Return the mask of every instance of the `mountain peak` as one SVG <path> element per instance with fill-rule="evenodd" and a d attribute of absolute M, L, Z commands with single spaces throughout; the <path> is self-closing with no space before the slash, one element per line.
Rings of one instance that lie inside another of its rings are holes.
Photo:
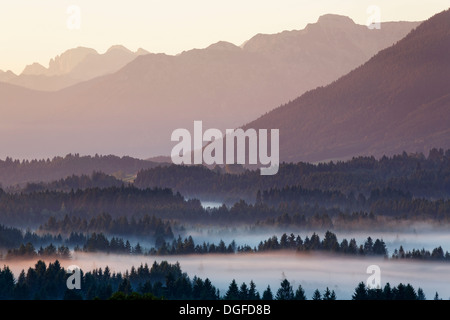
<path fill-rule="evenodd" d="M 17 75 L 15 74 L 10 70 L 5 71 L 1 70 L 0 71 L 0 82 L 8 82 L 13 79 L 17 77 Z"/>
<path fill-rule="evenodd" d="M 353 20 L 350 18 L 346 16 L 334 14 L 326 14 L 319 17 L 317 23 L 323 25 L 332 25 L 355 24 Z"/>
<path fill-rule="evenodd" d="M 214 50 L 229 51 L 233 51 L 240 50 L 240 47 L 237 46 L 229 42 L 224 41 L 220 41 L 207 47 L 208 50 Z"/>
<path fill-rule="evenodd" d="M 38 63 L 34 63 L 30 65 L 27 65 L 24 69 L 22 73 L 24 75 L 40 75 L 44 74 L 47 70 L 45 67 Z"/>
<path fill-rule="evenodd" d="M 49 76 L 67 74 L 89 55 L 94 54 L 98 54 L 98 52 L 91 48 L 82 47 L 78 47 L 73 49 L 70 49 L 50 60 L 48 70 L 46 75 L 51 75 Z"/>
<path fill-rule="evenodd" d="M 140 48 L 134 53 L 139 56 L 142 55 L 146 55 L 151 53 L 146 50 L 142 48 Z"/>
<path fill-rule="evenodd" d="M 115 51 L 120 51 L 128 53 L 132 53 L 133 52 L 122 45 L 114 45 L 112 46 L 105 52 L 108 53 Z"/>
<path fill-rule="evenodd" d="M 85 56 L 89 54 L 95 54 L 99 53 L 94 49 L 80 46 L 75 48 L 69 49 L 67 50 L 60 55 L 58 55 L 55 59 L 59 57 L 70 56 Z"/>
<path fill-rule="evenodd" d="M 319 87 L 276 109 L 245 126 L 245 128 L 278 128 L 280 132 L 280 157 L 282 161 L 306 161 L 315 162 L 333 159 L 348 159 L 358 155 L 371 155 L 377 157 L 399 153 L 403 151 L 418 152 L 428 150 L 435 146 L 446 148 L 450 147 L 450 131 L 447 123 L 450 118 L 450 55 L 450 11 L 445 11 L 424 22 L 392 46 L 380 51 L 368 61 L 344 76 L 324 87 Z"/>

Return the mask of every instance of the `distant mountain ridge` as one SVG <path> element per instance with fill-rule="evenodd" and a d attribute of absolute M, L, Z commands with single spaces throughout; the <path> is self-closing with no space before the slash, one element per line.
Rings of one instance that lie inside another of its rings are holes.
<path fill-rule="evenodd" d="M 101 177 L 103 181 L 109 180 L 114 182 L 114 178 L 103 177 L 104 175 L 97 173 L 102 172 L 108 175 L 113 175 L 118 179 L 125 181 L 131 176 L 136 175 L 138 171 L 165 165 L 164 163 L 159 163 L 127 157 L 119 157 L 111 155 L 105 156 L 81 156 L 77 154 L 69 154 L 64 157 L 56 157 L 49 159 L 19 161 L 8 157 L 4 161 L 0 159 L 0 187 L 24 186 L 28 183 L 45 183 L 67 178 L 76 175 L 86 175 L 91 176 L 92 172 L 97 172 L 96 178 Z"/>
<path fill-rule="evenodd" d="M 115 45 L 110 48 L 104 53 L 100 54 L 95 50 L 90 48 L 80 47 L 68 50 L 61 54 L 50 60 L 48 69 L 37 62 L 26 66 L 21 75 L 16 75 L 10 72 L 8 74 L 0 72 L 0 81 L 2 81 L 21 86 L 30 89 L 46 91 L 54 91 L 100 76 L 116 72 L 138 56 L 148 54 L 148 52 L 142 49 L 133 52 L 124 47 L 119 45 Z"/>
<path fill-rule="evenodd" d="M 315 89 L 253 121 L 243 127 L 248 128 L 278 128 L 280 132 L 280 155 L 282 161 L 308 161 L 313 162 L 334 159 L 346 159 L 359 155 L 373 155 L 379 157 L 383 155 L 390 155 L 406 150 L 410 152 L 423 152 L 434 147 L 449 148 L 450 142 L 450 9 L 430 18 L 393 46 L 380 52 L 366 63 L 328 86 Z"/>
<path fill-rule="evenodd" d="M 195 49 L 173 56 L 162 54 L 152 54 L 140 55 L 118 71 L 70 86 L 55 92 L 36 92 L 0 83 L 0 95 L 3 100 L 1 108 L 5 117 L 0 118 L 0 158 L 8 155 L 18 158 L 41 158 L 49 155 L 73 153 L 129 155 L 140 158 L 170 154 L 173 144 L 170 139 L 172 131 L 178 128 L 192 128 L 194 120 L 202 120 L 205 128 L 212 127 L 222 130 L 233 128 L 248 122 L 308 90 L 327 84 L 350 71 L 366 61 L 380 50 L 389 46 L 402 38 L 419 23 L 415 22 L 383 23 L 380 30 L 370 30 L 365 26 L 356 24 L 349 18 L 331 15 L 307 26 L 304 30 L 283 32 L 275 35 L 256 35 L 241 47 L 225 42 L 220 42 L 203 49 Z M 59 84 L 63 83 L 65 75 L 55 77 Z M 79 67 L 72 67 L 69 74 L 75 74 Z M 121 55 L 124 50 L 113 50 Z M 62 65 L 56 58 L 55 64 Z M 88 53 L 87 57 L 96 57 Z"/>

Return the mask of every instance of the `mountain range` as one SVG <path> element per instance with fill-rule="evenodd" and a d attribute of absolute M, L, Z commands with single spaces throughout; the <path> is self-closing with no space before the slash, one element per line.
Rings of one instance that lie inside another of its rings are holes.
<path fill-rule="evenodd" d="M 423 23 L 396 44 L 380 52 L 363 65 L 325 87 L 319 87 L 247 124 L 244 128 L 278 128 L 280 132 L 280 156 L 283 161 L 307 161 L 314 162 L 335 159 L 346 159 L 360 155 L 371 155 L 379 157 L 404 151 L 425 153 L 433 147 L 450 148 L 450 9 L 436 15 Z"/>
<path fill-rule="evenodd" d="M 328 84 L 361 65 L 379 51 L 392 45 L 417 26 L 419 22 L 395 22 L 383 23 L 380 30 L 370 30 L 365 26 L 356 24 L 349 18 L 336 15 L 325 15 L 302 30 L 284 32 L 272 35 L 257 35 L 240 46 L 221 41 L 204 49 L 195 49 L 173 56 L 162 54 L 147 54 L 143 51 L 132 53 L 122 47 L 114 47 L 102 56 L 91 49 L 80 48 L 69 51 L 51 61 L 48 68 L 37 65 L 28 66 L 18 78 L 31 79 L 25 88 L 12 80 L 0 83 L 1 110 L 3 115 L 0 119 L 0 157 L 38 158 L 71 153 L 129 155 L 144 158 L 169 153 L 174 144 L 170 141 L 171 132 L 177 128 L 191 129 L 194 120 L 203 120 L 204 126 L 221 129 L 234 128 L 250 121 L 279 105 L 295 98 L 308 90 Z M 0 77 L 6 81 L 10 73 L 3 73 Z M 123 59 L 110 58 L 113 54 Z"/>
<path fill-rule="evenodd" d="M 0 81 L 1 81 L 31 89 L 46 91 L 56 91 L 70 86 L 80 82 L 85 81 L 108 74 L 114 73 L 139 56 L 150 53 L 142 49 L 133 52 L 122 46 L 117 45 L 111 47 L 103 54 L 99 54 L 96 50 L 84 47 L 80 47 L 68 50 L 55 58 L 50 60 L 48 69 L 38 63 L 28 64 L 20 75 L 16 75 L 10 71 L 4 72 L 0 70 Z"/>
<path fill-rule="evenodd" d="M 132 181 L 134 177 L 140 170 L 153 168 L 159 166 L 165 166 L 166 164 L 137 159 L 129 157 L 119 157 L 111 155 L 105 156 L 81 156 L 77 154 L 69 154 L 64 157 L 57 157 L 38 160 L 25 160 L 21 161 L 12 159 L 8 157 L 4 160 L 0 160 L 0 194 L 2 188 L 15 189 L 19 190 L 28 183 L 45 183 L 60 180 L 73 175 L 80 176 L 85 175 L 85 177 L 93 174 L 98 176 L 113 175 L 115 178 L 109 180 L 115 182 L 116 178 L 121 180 L 125 184 Z M 72 187 L 76 190 L 76 186 Z"/>

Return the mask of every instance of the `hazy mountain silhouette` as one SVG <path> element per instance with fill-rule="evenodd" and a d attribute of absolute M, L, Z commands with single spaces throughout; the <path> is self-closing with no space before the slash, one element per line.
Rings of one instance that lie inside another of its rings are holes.
<path fill-rule="evenodd" d="M 169 154 L 174 144 L 170 140 L 171 132 L 178 127 L 192 129 L 194 120 L 203 120 L 204 126 L 223 129 L 236 127 L 255 118 L 282 103 L 320 85 L 326 85 L 366 61 L 380 50 L 392 44 L 406 35 L 418 23 L 412 22 L 383 23 L 380 30 L 369 30 L 366 26 L 356 25 L 351 19 L 341 16 L 327 15 L 320 18 L 318 22 L 307 26 L 304 30 L 283 32 L 276 35 L 257 35 L 240 47 L 222 41 L 203 49 L 195 49 L 173 56 L 162 54 L 141 55 L 115 73 L 95 78 L 55 92 L 42 93 L 26 91 L 0 84 L 0 92 L 4 91 L 2 108 L 9 118 L 0 118 L 1 131 L 0 142 L 5 147 L 0 150 L 0 156 L 29 157 L 44 157 L 73 152 L 128 155 L 144 158 L 152 156 Z M 64 63 L 65 54 L 51 63 L 48 72 L 62 83 L 67 75 L 88 74 L 89 70 L 100 67 L 95 54 L 83 49 L 84 58 L 77 57 L 78 64 Z M 128 56 L 129 52 L 121 48 L 115 48 L 115 54 Z M 47 75 L 33 75 L 33 77 L 47 77 Z"/>
<path fill-rule="evenodd" d="M 111 155 L 105 156 L 81 156 L 77 154 L 69 154 L 64 157 L 55 157 L 51 159 L 45 159 L 25 161 L 14 160 L 8 157 L 4 161 L 0 159 L 0 187 L 23 186 L 27 183 L 49 182 L 65 178 L 74 175 L 90 175 L 94 172 L 103 172 L 107 174 L 113 175 L 118 178 L 127 181 L 140 170 L 153 168 L 157 166 L 164 166 L 165 164 L 159 163 L 127 157 L 119 157 Z"/>
<path fill-rule="evenodd" d="M 320 161 L 330 159 L 343 159 L 358 155 L 391 155 L 405 150 L 425 152 L 433 147 L 450 148 L 450 9 L 429 19 L 392 47 L 383 50 L 362 66 L 329 85 L 310 91 L 293 101 L 270 112 L 245 126 L 247 128 L 280 128 L 280 154 L 283 161 Z"/>
<path fill-rule="evenodd" d="M 11 71 L 4 71 L 0 70 L 0 82 L 8 82 L 12 79 L 16 77 L 18 77 Z"/>
<path fill-rule="evenodd" d="M 7 76 L 0 73 L 0 81 L 6 82 L 35 90 L 54 91 L 62 89 L 83 81 L 89 80 L 96 77 L 116 72 L 130 62 L 140 55 L 149 53 L 141 48 L 135 53 L 122 46 L 112 46 L 108 51 L 103 54 L 99 54 L 96 50 L 88 48 L 80 47 L 68 50 L 62 54 L 50 60 L 48 69 L 38 63 L 36 63 L 26 66 L 22 73 L 18 76 L 10 72 Z"/>

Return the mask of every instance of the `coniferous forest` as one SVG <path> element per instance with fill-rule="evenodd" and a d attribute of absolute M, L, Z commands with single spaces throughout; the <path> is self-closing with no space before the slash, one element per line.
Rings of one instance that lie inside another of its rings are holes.
<path fill-rule="evenodd" d="M 338 299 L 336 292 L 327 287 L 322 290 L 316 289 L 311 296 L 307 296 L 301 284 L 294 288 L 287 278 L 280 283 L 279 288 L 259 288 L 251 279 L 248 285 L 244 282 L 239 285 L 233 278 L 226 292 L 221 293 L 208 278 L 203 279 L 196 277 L 191 278 L 182 271 L 179 264 L 170 264 L 165 261 L 148 266 L 147 264 L 134 267 L 122 274 L 113 272 L 108 267 L 96 269 L 83 274 L 81 278 L 81 289 L 69 290 L 66 286 L 66 280 L 69 276 L 58 260 L 47 264 L 40 259 L 34 266 L 16 276 L 5 266 L 0 272 L 0 300 L 7 300 L 15 299 L 20 300 L 36 299 L 43 300 L 63 299 L 68 300 L 96 299 L 107 300 L 154 300 L 158 299 L 185 300 L 326 300 L 334 300 Z M 356 286 L 352 296 L 352 300 L 423 300 L 427 298 L 421 288 L 415 289 L 412 285 L 399 283 L 396 287 L 388 283 L 382 288 L 370 289 L 362 282 Z M 436 291 L 434 299 L 439 301 L 439 295 Z"/>
<path fill-rule="evenodd" d="M 450 300 L 450 9 L 446 0 L 420 1 L 302 1 L 169 1 L 97 1 L 69 4 L 35 0 L 30 8 L 22 1 L 0 1 L 1 50 L 0 69 L 0 300 L 144 300 L 147 316 L 220 318 L 236 316 L 279 320 L 292 307 L 291 317 L 310 316 L 297 301 L 374 300 Z M 397 316 L 391 310 L 416 312 L 414 308 L 395 306 L 386 312 L 372 304 L 360 313 L 353 302 L 343 315 Z M 317 311 L 328 310 L 337 315 L 335 307 L 321 308 L 313 305 L 312 315 L 322 318 Z M 136 308 L 112 303 L 131 317 Z M 151 310 L 162 305 L 166 310 Z"/>
<path fill-rule="evenodd" d="M 317 255 L 394 263 L 450 263 L 447 241 L 435 242 L 426 248 L 388 239 L 389 246 L 383 238 L 371 237 L 372 232 L 421 229 L 424 225 L 437 230 L 446 230 L 450 222 L 450 151 L 432 149 L 427 156 L 420 154 L 403 154 L 379 159 L 362 157 L 343 162 L 282 164 L 278 175 L 262 178 L 257 171 L 246 169 L 233 172 L 226 167 L 179 166 L 167 165 L 138 171 L 133 182 L 97 171 L 89 175 L 73 175 L 59 180 L 10 186 L 0 190 L 0 258 L 7 265 L 16 261 L 58 260 L 75 262 L 80 254 L 96 255 L 100 254 L 141 257 L 186 257 L 199 255 L 207 257 L 226 255 L 240 256 L 272 254 L 283 254 L 313 257 Z M 15 275 L 13 284 L 1 294 L 3 298 L 42 299 L 264 299 L 328 300 L 339 299 L 333 290 L 320 288 L 307 298 L 302 288 L 291 288 L 289 282 L 281 283 L 280 290 L 266 288 L 256 291 L 254 281 L 239 286 L 232 281 L 227 291 L 214 287 L 209 279 L 190 278 L 179 270 L 163 274 L 156 281 L 147 267 L 121 274 L 102 274 L 102 270 L 85 271 L 83 282 L 84 289 L 78 292 L 66 291 L 63 285 L 50 285 L 48 291 L 36 285 L 39 272 L 50 273 L 57 279 L 66 276 L 59 262 L 50 263 L 44 271 L 37 271 L 46 264 L 42 261 L 26 274 Z M 381 289 L 366 288 L 363 282 L 356 287 L 353 299 L 425 299 L 423 289 L 401 284 L 392 288 L 387 284 Z M 258 235 L 260 240 L 249 243 L 240 238 L 242 232 Z M 206 208 L 201 202 L 219 198 L 223 204 Z M 214 229 L 219 229 L 236 238 L 223 241 Z M 12 274 L 6 267 L 2 272 L 2 281 L 9 282 Z M 363 232 L 364 238 L 357 241 L 351 232 Z M 207 230 L 211 235 L 199 237 L 196 230 Z M 341 233 L 350 235 L 338 238 Z"/>

